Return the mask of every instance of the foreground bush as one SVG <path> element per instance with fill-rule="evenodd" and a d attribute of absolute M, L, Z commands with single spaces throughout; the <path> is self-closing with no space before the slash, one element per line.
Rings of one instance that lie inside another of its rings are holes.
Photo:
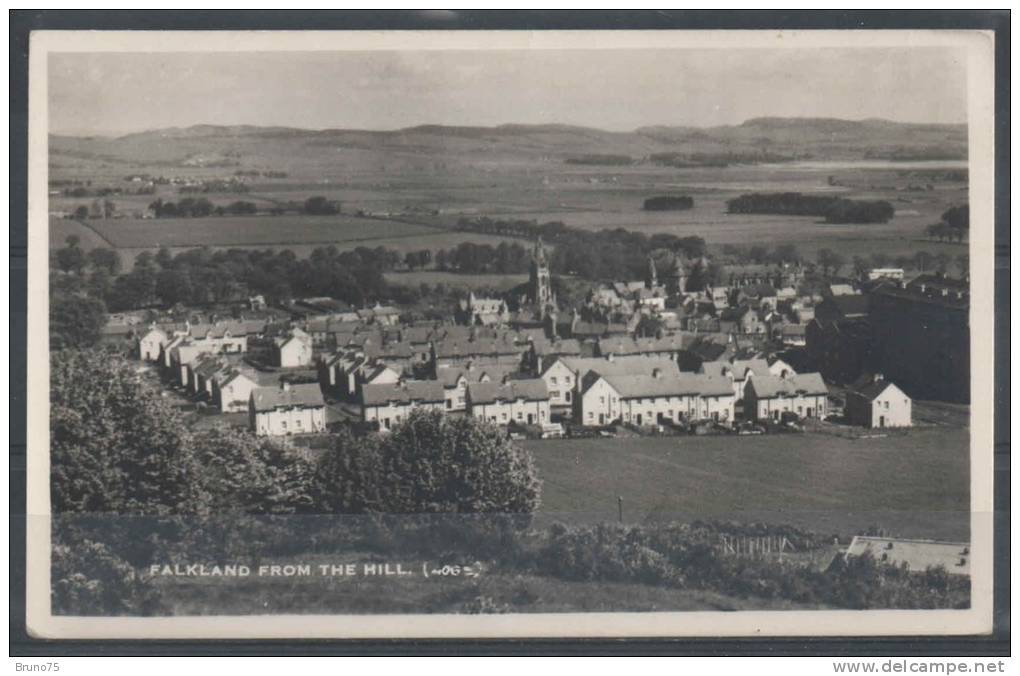
<path fill-rule="evenodd" d="M 453 418 L 436 411 L 414 410 L 405 421 L 383 437 L 356 438 L 342 434 L 337 436 L 335 446 L 320 459 L 317 475 L 318 509 L 326 513 L 446 514 L 498 514 L 525 515 L 533 513 L 540 504 L 540 484 L 531 454 L 513 445 L 499 428 L 471 418 Z"/>
<path fill-rule="evenodd" d="M 51 585 L 53 614 L 82 615 L 122 615 L 143 616 L 156 614 L 162 610 L 159 592 L 128 563 L 118 557 L 104 544 L 83 539 L 69 546 L 55 543 L 52 549 Z"/>

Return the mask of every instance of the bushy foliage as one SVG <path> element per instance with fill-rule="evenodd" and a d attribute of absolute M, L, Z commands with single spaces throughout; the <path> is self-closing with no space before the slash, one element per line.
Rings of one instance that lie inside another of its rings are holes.
<path fill-rule="evenodd" d="M 94 351 L 64 351 L 51 354 L 50 429 L 52 506 L 55 512 L 105 512 L 139 514 L 161 514 L 191 511 L 196 503 L 195 483 L 196 469 L 190 449 L 189 434 L 177 411 L 141 380 L 131 367 L 121 358 Z"/>
<path fill-rule="evenodd" d="M 377 512 L 394 514 L 483 513 L 530 514 L 539 504 L 540 483 L 530 454 L 512 444 L 498 428 L 472 418 L 453 418 L 436 411 L 417 410 L 384 437 L 355 438 L 345 434 L 337 435 L 335 446 L 320 461 L 317 474 L 319 506 L 322 510 L 343 513 Z"/>
<path fill-rule="evenodd" d="M 107 545 L 89 540 L 84 540 L 69 546 L 56 541 L 52 549 L 51 585 L 52 605 L 54 614 L 77 615 L 152 615 L 162 610 L 160 595 L 148 580 L 138 573 L 135 568 L 111 552 Z"/>
<path fill-rule="evenodd" d="M 964 607 L 968 604 L 969 580 L 954 578 L 941 569 L 912 572 L 905 567 L 876 562 L 870 555 L 849 558 L 837 557 L 826 571 L 810 564 L 772 558 L 757 558 L 728 554 L 720 546 L 720 535 L 791 535 L 803 548 L 819 541 L 818 537 L 790 528 L 772 528 L 764 525 L 712 524 L 701 523 L 627 527 L 602 524 L 591 527 L 570 527 L 554 523 L 534 557 L 536 571 L 565 579 L 622 581 L 712 590 L 731 595 L 786 599 L 801 603 L 850 608 L 935 608 Z"/>
<path fill-rule="evenodd" d="M 99 340 L 102 330 L 106 323 L 106 308 L 103 302 L 94 298 L 77 294 L 72 295 L 57 292 L 51 300 L 49 314 L 50 348 L 56 350 L 68 348 L 84 348 L 94 346 Z"/>

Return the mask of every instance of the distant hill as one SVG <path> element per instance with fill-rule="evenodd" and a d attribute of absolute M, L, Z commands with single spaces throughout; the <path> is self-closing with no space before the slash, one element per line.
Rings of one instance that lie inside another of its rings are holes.
<path fill-rule="evenodd" d="M 115 137 L 50 136 L 53 159 L 63 157 L 137 165 L 183 165 L 197 154 L 235 156 L 245 166 L 306 161 L 315 164 L 353 158 L 385 165 L 388 157 L 421 157 L 434 161 L 465 163 L 511 159 L 561 163 L 580 156 L 610 155 L 629 156 L 638 164 L 659 153 L 680 156 L 679 167 L 690 157 L 727 162 L 779 157 L 821 160 L 886 159 L 965 159 L 967 155 L 966 125 L 914 124 L 875 119 L 859 120 L 760 117 L 735 125 L 710 127 L 666 126 L 643 127 L 631 132 L 616 132 L 562 124 L 509 124 L 492 127 L 425 125 L 390 131 L 338 129 L 313 130 L 282 127 L 200 125 L 152 130 Z"/>

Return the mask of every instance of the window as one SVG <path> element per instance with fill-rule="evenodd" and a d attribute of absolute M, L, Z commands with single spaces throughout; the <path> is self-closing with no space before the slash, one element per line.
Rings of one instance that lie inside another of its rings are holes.
<path fill-rule="evenodd" d="M 448 399 L 445 401 L 445 405 L 446 409 L 451 409 L 452 407 L 452 400 Z"/>
<path fill-rule="evenodd" d="M 600 404 L 605 404 L 605 398 L 604 396 L 600 396 L 599 401 Z"/>
<path fill-rule="evenodd" d="M 565 384 L 569 386 L 571 384 L 571 380 L 570 376 L 566 376 L 564 379 Z"/>
<path fill-rule="evenodd" d="M 516 416 L 517 420 L 522 420 L 523 418 L 523 412 L 519 410 L 518 409 Z"/>
<path fill-rule="evenodd" d="M 587 414 L 587 418 L 590 420 L 594 419 L 593 418 L 593 413 L 592 411 L 588 411 Z"/>
<path fill-rule="evenodd" d="M 887 399 L 884 403 L 884 407 L 887 411 L 889 408 L 889 402 Z"/>
<path fill-rule="evenodd" d="M 284 419 L 284 421 L 281 421 L 281 428 L 283 429 L 287 429 L 287 423 Z"/>
<path fill-rule="evenodd" d="M 504 411 L 501 416 L 503 421 L 507 421 L 508 419 L 508 414 Z"/>
<path fill-rule="evenodd" d="M 557 377 L 554 376 L 550 378 L 550 380 L 552 385 L 556 385 L 557 383 Z"/>
<path fill-rule="evenodd" d="M 300 427 L 302 426 L 302 422 L 301 419 L 297 419 L 296 421 L 295 419 L 295 427 Z"/>

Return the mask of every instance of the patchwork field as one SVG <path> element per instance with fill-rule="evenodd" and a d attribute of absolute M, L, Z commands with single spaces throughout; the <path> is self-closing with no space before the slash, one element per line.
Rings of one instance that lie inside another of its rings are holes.
<path fill-rule="evenodd" d="M 942 427 L 919 429 L 889 437 L 851 440 L 817 433 L 736 437 L 678 437 L 535 441 L 523 442 L 534 454 L 543 483 L 542 520 L 573 522 L 612 521 L 618 519 L 618 496 L 623 498 L 624 522 L 713 519 L 794 524 L 817 532 L 850 535 L 875 525 L 899 536 L 967 540 L 969 531 L 969 435 L 966 429 Z"/>
<path fill-rule="evenodd" d="M 318 195 L 341 202 L 345 213 L 375 214 L 379 221 L 348 216 L 320 219 L 297 216 L 163 220 L 154 238 L 151 220 L 96 222 L 97 231 L 128 255 L 157 241 L 170 247 L 211 246 L 289 246 L 294 249 L 320 243 L 354 246 L 366 241 L 406 250 L 405 239 L 435 248 L 442 246 L 425 226 L 450 229 L 463 217 L 530 219 L 595 230 L 619 227 L 651 234 L 698 235 L 715 247 L 725 244 L 794 244 L 812 260 L 821 247 L 837 248 L 845 257 L 875 253 L 910 256 L 920 250 L 954 256 L 966 252 L 966 245 L 926 241 L 922 231 L 948 208 L 967 202 L 966 160 L 909 161 L 868 159 L 886 156 L 891 147 L 946 145 L 946 157 L 966 157 L 964 129 L 847 123 L 837 144 L 828 126 L 793 120 L 780 130 L 771 124 L 707 131 L 698 135 L 618 134 L 579 129 L 491 129 L 425 128 L 395 132 L 197 129 L 133 135 L 117 139 L 53 138 L 50 177 L 56 181 L 87 181 L 94 185 L 130 190 L 123 177 L 137 173 L 188 180 L 233 180 L 236 172 L 278 170 L 286 176 L 244 178 L 246 192 L 200 194 L 218 206 L 245 199 L 261 209 Z M 798 192 L 890 201 L 897 213 L 888 223 L 871 225 L 828 225 L 816 218 L 727 214 L 726 201 L 747 192 Z M 804 159 L 776 164 L 730 164 L 726 166 L 662 166 L 649 159 L 654 152 L 751 152 L 767 139 L 779 144 L 774 151 Z M 150 195 L 113 195 L 119 213 L 143 214 L 152 200 L 180 200 L 177 187 L 163 183 Z M 692 195 L 695 207 L 687 211 L 647 212 L 641 208 L 646 197 L 667 194 Z M 620 167 L 567 163 L 567 157 L 613 149 L 628 155 L 634 163 Z M 69 212 L 93 199 L 59 195 L 52 197 L 49 210 Z M 226 160 L 222 166 L 201 163 L 198 158 Z M 50 237 L 56 247 L 64 237 Z M 456 234 L 452 243 L 469 238 Z"/>

